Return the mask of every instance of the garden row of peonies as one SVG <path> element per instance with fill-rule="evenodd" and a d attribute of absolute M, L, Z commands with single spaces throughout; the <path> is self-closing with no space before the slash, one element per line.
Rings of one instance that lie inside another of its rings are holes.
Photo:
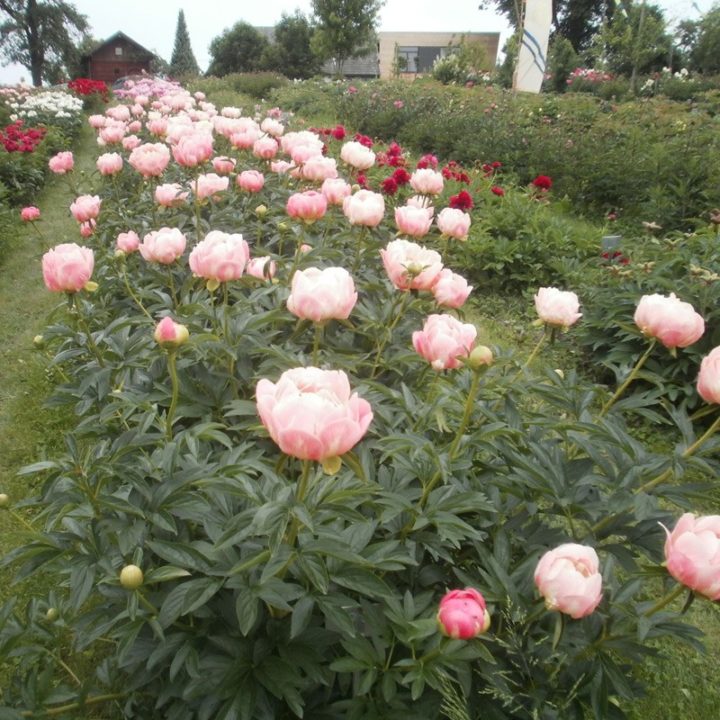
<path fill-rule="evenodd" d="M 426 155 L 416 167 L 396 143 L 384 149 L 363 136 L 345 142 L 344 132 L 291 131 L 279 108 L 260 118 L 213 104 L 174 85 L 126 87 L 127 103 L 90 117 L 101 147 L 96 177 L 75 180 L 69 151 L 50 160 L 52 171 L 66 176 L 76 196 L 69 208 L 85 241 L 48 246 L 41 264 L 46 286 L 68 299 L 37 342 L 58 381 L 54 402 L 72 405 L 79 419 L 65 455 L 26 468 L 42 477 L 42 491 L 32 502 L 45 528 L 8 557 L 24 575 L 46 567 L 63 577 L 62 589 L 36 603 L 50 643 L 69 630 L 77 647 L 97 653 L 99 671 L 76 687 L 59 680 L 63 702 L 117 702 L 124 717 L 218 718 L 471 717 L 516 718 L 618 716 L 640 688 L 628 668 L 649 652 L 647 640 L 668 634 L 695 643 L 698 632 L 673 609 L 676 597 L 720 599 L 720 517 L 685 514 L 703 478 L 713 476 L 718 419 L 696 432 L 680 408 L 671 413 L 683 437 L 670 455 L 644 445 L 626 428 L 624 393 L 651 353 L 663 352 L 668 361 L 704 334 L 703 318 L 672 294 L 639 297 L 634 321 L 650 347 L 613 394 L 561 369 L 537 373 L 534 358 L 582 319 L 577 293 L 548 287 L 537 290 L 538 345 L 524 364 L 508 349 L 490 349 L 464 313 L 471 288 L 453 261 L 473 222 L 474 199 L 484 193 L 503 203 L 492 168 L 469 172 Z M 28 659 L 9 692 L 31 710 L 61 701 L 33 684 Z M 720 403 L 720 348 L 703 360 L 697 390 L 706 403 Z M 526 202 L 543 201 L 552 181 L 540 175 Z M 24 216 L 45 238 L 38 209 L 25 208 Z M 697 480 L 692 486 L 675 481 L 686 470 Z"/>

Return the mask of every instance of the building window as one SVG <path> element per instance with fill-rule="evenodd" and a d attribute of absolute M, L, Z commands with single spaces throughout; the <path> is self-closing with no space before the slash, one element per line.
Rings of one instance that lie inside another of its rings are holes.
<path fill-rule="evenodd" d="M 123 55 L 123 48 L 121 47 L 115 47 L 115 54 L 116 56 L 120 56 Z"/>
<path fill-rule="evenodd" d="M 402 73 L 418 73 L 418 47 L 398 47 L 397 52 L 397 60 L 398 70 Z"/>

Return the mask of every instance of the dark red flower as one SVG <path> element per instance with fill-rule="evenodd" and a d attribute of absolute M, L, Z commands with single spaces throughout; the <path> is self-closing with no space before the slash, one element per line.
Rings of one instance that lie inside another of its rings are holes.
<path fill-rule="evenodd" d="M 371 138 L 365 135 L 357 133 L 353 139 L 368 148 L 372 148 L 373 142 Z"/>
<path fill-rule="evenodd" d="M 449 197 L 449 207 L 464 210 L 470 210 L 474 204 L 472 197 L 466 190 L 462 190 L 459 194 Z"/>
<path fill-rule="evenodd" d="M 363 189 L 368 189 L 369 185 L 368 184 L 368 180 L 366 175 L 361 173 L 357 175 L 356 181 L 359 186 Z"/>
<path fill-rule="evenodd" d="M 335 140 L 343 140 L 346 136 L 346 131 L 343 125 L 336 125 L 330 132 Z"/>
<path fill-rule="evenodd" d="M 396 142 L 392 142 L 389 146 L 387 152 L 388 156 L 397 156 L 401 155 L 403 151 L 400 145 Z"/>
<path fill-rule="evenodd" d="M 436 169 L 438 164 L 438 158 L 432 154 L 425 154 L 419 160 L 416 167 L 419 169 L 424 169 L 429 168 Z"/>
<path fill-rule="evenodd" d="M 405 168 L 399 166 L 393 173 L 392 177 L 397 185 L 404 185 L 409 182 L 411 177 Z"/>
<path fill-rule="evenodd" d="M 391 176 L 386 178 L 381 182 L 381 186 L 382 192 L 388 195 L 393 195 L 397 193 L 398 189 L 398 185 L 395 179 Z"/>
<path fill-rule="evenodd" d="M 501 197 L 505 195 L 505 193 L 504 189 L 498 186 L 492 186 L 490 189 L 492 193 L 496 195 Z"/>
<path fill-rule="evenodd" d="M 549 190 L 552 186 L 552 180 L 549 176 L 543 175 L 538 175 L 531 183 L 534 187 L 543 191 Z"/>

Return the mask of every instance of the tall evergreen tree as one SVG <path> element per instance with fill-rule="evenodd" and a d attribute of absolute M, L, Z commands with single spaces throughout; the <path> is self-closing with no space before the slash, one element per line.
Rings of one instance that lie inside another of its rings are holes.
<path fill-rule="evenodd" d="M 191 47 L 191 44 L 183 10 L 179 10 L 178 16 L 174 46 L 169 69 L 170 75 L 174 77 L 193 75 L 199 75 L 200 71 Z"/>

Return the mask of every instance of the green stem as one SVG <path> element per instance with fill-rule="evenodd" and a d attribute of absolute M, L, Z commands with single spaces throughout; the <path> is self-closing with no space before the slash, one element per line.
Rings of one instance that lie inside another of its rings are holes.
<path fill-rule="evenodd" d="M 168 265 L 169 288 L 173 302 L 174 308 L 177 308 L 178 304 L 178 300 L 176 290 L 173 273 L 172 266 Z"/>
<path fill-rule="evenodd" d="M 400 304 L 391 323 L 384 334 L 383 339 L 379 342 L 373 366 L 370 375 L 370 379 L 374 379 L 379 366 L 383 351 L 392 336 L 392 333 L 402 316 L 406 308 L 408 297 L 411 295 L 409 290 L 401 291 L 401 297 Z"/>
<path fill-rule="evenodd" d="M 23 711 L 19 713 L 22 717 L 32 718 L 34 717 L 55 716 L 65 714 L 71 711 L 80 709 L 87 706 L 118 699 L 126 697 L 124 693 L 112 693 L 85 698 L 82 702 L 76 702 L 57 707 L 39 710 L 37 716 L 35 711 Z"/>
<path fill-rule="evenodd" d="M 308 490 L 311 466 L 311 461 L 307 460 L 303 460 L 303 467 L 301 476 L 297 487 L 295 500 L 299 503 L 303 501 Z M 297 534 L 299 530 L 300 524 L 298 518 L 294 516 L 286 540 L 288 546 L 293 547 L 297 538 Z"/>
<path fill-rule="evenodd" d="M 36 529 L 18 513 L 12 509 L 8 509 L 9 514 L 19 523 L 27 530 L 32 533 L 37 533 Z"/>
<path fill-rule="evenodd" d="M 159 613 L 158 609 L 148 600 L 140 590 L 135 590 L 138 596 L 140 601 L 152 614 L 157 616 Z"/>
<path fill-rule="evenodd" d="M 150 320 L 154 322 L 153 318 L 140 300 L 132 289 L 130 285 L 125 266 L 123 264 L 121 272 L 122 272 L 124 283 L 127 291 L 130 296 L 139 308 Z"/>
<path fill-rule="evenodd" d="M 324 325 L 321 323 L 315 323 L 315 330 L 313 348 L 312 362 L 313 366 L 318 367 L 319 350 L 324 328 Z"/>
<path fill-rule="evenodd" d="M 649 357 L 655 346 L 656 340 L 654 337 L 651 341 L 649 346 L 644 354 L 640 358 L 633 369 L 625 380 L 617 389 L 611 398 L 605 403 L 600 412 L 599 417 L 603 417 L 634 379 Z"/>
<path fill-rule="evenodd" d="M 197 177 L 195 181 L 194 204 L 194 212 L 196 231 L 196 238 L 198 244 L 201 240 L 200 215 L 200 201 L 198 197 L 198 180 Z"/>
<path fill-rule="evenodd" d="M 363 252 L 365 245 L 366 236 L 368 231 L 368 226 L 362 226 L 361 228 L 356 246 L 355 257 L 352 268 L 353 275 L 357 272 L 360 266 Z"/>
<path fill-rule="evenodd" d="M 176 351 L 173 349 L 168 351 L 168 370 L 171 378 L 172 392 L 171 403 L 166 416 L 166 439 L 170 442 L 173 438 L 172 428 L 174 416 L 179 396 L 179 385 L 176 362 Z"/>
<path fill-rule="evenodd" d="M 100 367 L 104 368 L 105 364 L 101 354 L 93 339 L 90 329 L 83 315 L 80 300 L 76 292 L 72 296 L 75 306 L 78 324 L 83 332 L 85 333 L 88 347 L 97 360 Z"/>
<path fill-rule="evenodd" d="M 643 617 L 648 617 L 660 611 L 682 594 L 687 589 L 685 585 L 680 584 L 669 593 L 658 601 L 653 606 L 643 613 Z"/>
<path fill-rule="evenodd" d="M 544 326 L 542 335 L 523 365 L 519 370 L 514 379 L 516 380 L 522 375 L 523 371 L 529 367 L 546 341 L 548 333 L 547 325 Z"/>

